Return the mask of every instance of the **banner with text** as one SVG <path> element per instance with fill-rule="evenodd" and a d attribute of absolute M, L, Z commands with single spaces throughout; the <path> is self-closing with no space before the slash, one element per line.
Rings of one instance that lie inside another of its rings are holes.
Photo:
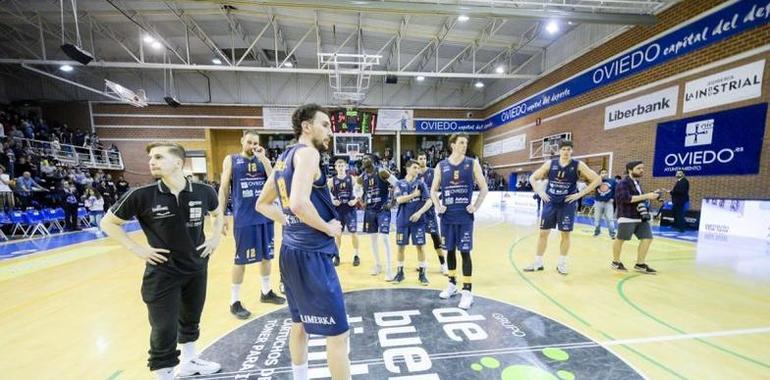
<path fill-rule="evenodd" d="M 759 172 L 760 158 L 764 136 L 767 107 L 767 103 L 755 105 L 658 124 L 654 158 L 654 176 L 674 176 L 677 170 L 682 170 L 689 176 L 717 175 L 734 175 L 755 174 Z"/>
<path fill-rule="evenodd" d="M 677 111 L 679 86 L 674 86 L 656 92 L 615 104 L 609 106 L 605 108 L 605 118 L 604 129 L 607 130 L 671 116 L 675 115 Z"/>
<path fill-rule="evenodd" d="M 295 108 L 289 107 L 263 107 L 263 129 L 279 129 L 292 130 L 292 123 L 291 119 Z"/>
<path fill-rule="evenodd" d="M 765 59 L 691 81 L 686 83 L 683 107 L 684 113 L 760 97 L 762 93 L 762 80 L 765 67 Z"/>
<path fill-rule="evenodd" d="M 461 119 L 457 120 L 449 119 L 415 119 L 415 129 L 417 132 L 428 133 L 439 133 L 472 132 L 483 132 L 486 128 L 485 121 L 478 119 Z"/>
<path fill-rule="evenodd" d="M 397 109 L 379 109 L 376 130 L 381 131 L 393 131 L 414 130 L 414 120 L 413 110 Z"/>
<path fill-rule="evenodd" d="M 505 139 L 489 143 L 484 145 L 484 156 L 487 157 L 506 153 L 524 150 L 526 146 L 526 134 L 522 134 L 514 136 Z"/>
<path fill-rule="evenodd" d="M 486 120 L 487 128 L 495 128 L 517 119 L 540 111 L 551 106 L 659 65 L 743 32 L 770 22 L 770 0 L 746 0 L 737 2 L 661 36 L 655 40 L 647 43 L 535 95 L 502 110 Z"/>

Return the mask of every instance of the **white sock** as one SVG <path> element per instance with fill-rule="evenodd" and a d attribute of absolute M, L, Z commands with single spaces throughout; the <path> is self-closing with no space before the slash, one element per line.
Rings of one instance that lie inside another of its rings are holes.
<path fill-rule="evenodd" d="M 427 261 L 423 261 L 421 262 L 420 263 L 420 268 L 427 268 Z"/>
<path fill-rule="evenodd" d="M 542 266 L 543 264 L 543 257 L 541 256 L 536 256 L 535 260 L 535 264 L 538 266 Z"/>
<path fill-rule="evenodd" d="M 305 363 L 300 365 L 296 365 L 292 364 L 292 368 L 293 378 L 295 380 L 307 380 L 308 378 L 308 364 L 307 362 Z"/>
<path fill-rule="evenodd" d="M 386 260 L 386 273 L 391 273 L 392 265 L 392 254 L 390 245 L 389 234 L 380 234 L 382 237 L 383 243 L 385 248 Z"/>
<path fill-rule="evenodd" d="M 404 264 L 404 262 L 402 261 L 400 261 L 396 264 L 398 265 L 398 269 L 401 270 L 403 268 Z"/>
<path fill-rule="evenodd" d="M 355 257 L 359 256 L 359 250 L 358 248 L 354 248 L 354 256 L 357 256 Z"/>
<path fill-rule="evenodd" d="M 240 295 L 239 295 L 241 284 L 232 284 L 231 287 L 231 296 L 230 303 L 231 305 L 239 301 L 240 301 Z"/>
<path fill-rule="evenodd" d="M 372 250 L 374 257 L 376 266 L 380 266 L 381 264 L 379 254 L 377 238 L 377 234 L 370 234 L 371 244 Z"/>
<path fill-rule="evenodd" d="M 566 264 L 567 258 L 567 256 L 564 256 L 560 255 L 558 259 L 558 264 L 561 265 Z"/>
<path fill-rule="evenodd" d="M 270 277 L 269 275 L 267 276 L 262 276 L 261 279 L 261 288 L 262 294 L 266 294 L 265 295 L 269 293 L 271 289 L 270 282 Z"/>
<path fill-rule="evenodd" d="M 152 372 L 156 379 L 161 380 L 173 379 L 174 377 L 174 371 L 175 367 L 165 367 L 167 368 L 162 368 L 152 371 Z"/>
<path fill-rule="evenodd" d="M 197 356 L 195 345 L 195 342 L 188 342 L 180 344 L 181 352 L 181 356 L 182 362 L 189 361 L 196 358 Z"/>

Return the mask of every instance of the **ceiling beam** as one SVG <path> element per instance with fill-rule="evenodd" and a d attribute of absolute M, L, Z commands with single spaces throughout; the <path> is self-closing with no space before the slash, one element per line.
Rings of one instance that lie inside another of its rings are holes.
<path fill-rule="evenodd" d="M 186 14 L 185 10 L 178 6 L 178 4 L 174 1 L 164 1 L 164 3 L 167 7 L 185 26 L 185 27 L 197 37 L 211 50 L 212 54 L 217 55 L 222 58 L 227 65 L 233 65 L 230 59 L 197 23 L 191 16 Z"/>
<path fill-rule="evenodd" d="M 108 3 L 125 17 L 161 43 L 169 50 L 182 62 L 189 64 L 190 62 L 184 58 L 184 56 L 180 53 L 176 47 L 171 45 L 157 30 L 153 25 L 146 21 L 142 14 L 128 7 L 120 0 L 104 0 Z"/>
<path fill-rule="evenodd" d="M 557 9 L 551 2 L 547 3 L 543 2 L 537 7 L 523 7 L 515 3 L 510 7 L 500 2 L 487 6 L 464 4 L 447 4 L 422 2 L 394 1 L 327 0 L 323 1 L 309 0 L 228 0 L 228 4 L 243 6 L 262 6 L 299 9 L 307 8 L 339 12 L 357 12 L 387 14 L 404 14 L 434 16 L 454 16 L 465 15 L 476 18 L 486 18 L 491 17 L 521 19 L 534 19 L 539 20 L 557 18 L 582 23 L 626 25 L 652 25 L 658 22 L 656 16 L 651 14 L 645 14 L 610 12 L 602 12 L 600 2 L 585 11 L 572 11 L 567 8 Z M 575 3 L 568 4 L 575 9 Z"/>
<path fill-rule="evenodd" d="M 242 72 L 278 73 L 291 74 L 320 74 L 327 75 L 335 72 L 331 69 L 288 68 L 241 66 L 207 65 L 167 63 L 158 63 L 116 62 L 96 61 L 89 64 L 86 69 L 96 68 L 154 69 L 152 70 L 165 69 L 197 71 Z M 447 73 L 404 71 L 399 72 L 399 76 L 408 77 L 424 76 L 429 77 L 468 78 L 495 79 L 533 79 L 538 75 L 520 74 L 485 74 L 463 73 Z M 58 66 L 66 64 L 73 65 L 78 65 L 76 61 L 64 60 L 43 60 L 21 59 L 0 58 L 0 64 L 54 65 Z M 393 72 L 382 70 L 372 70 L 369 75 L 376 76 L 384 76 Z"/>
<path fill-rule="evenodd" d="M 220 6 L 220 10 L 228 22 L 231 32 L 237 35 L 241 40 L 245 44 L 252 40 L 243 26 L 237 18 L 235 14 L 233 14 L 231 9 L 224 6 Z M 249 53 L 255 60 L 264 65 L 269 65 L 269 61 L 266 55 L 261 49 L 253 50 L 253 48 L 262 36 L 267 27 L 267 24 L 253 41 L 254 41 L 241 58 L 237 61 L 236 65 L 239 65 Z"/>

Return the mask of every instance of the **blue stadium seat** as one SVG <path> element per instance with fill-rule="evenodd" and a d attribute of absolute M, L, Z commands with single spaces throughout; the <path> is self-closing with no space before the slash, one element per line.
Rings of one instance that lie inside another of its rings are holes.
<path fill-rule="evenodd" d="M 42 213 L 37 210 L 33 209 L 27 211 L 22 214 L 24 222 L 28 227 L 27 234 L 30 237 L 34 236 L 35 233 L 40 232 L 42 236 L 50 235 L 50 231 L 46 227 L 44 223 L 44 217 Z"/>

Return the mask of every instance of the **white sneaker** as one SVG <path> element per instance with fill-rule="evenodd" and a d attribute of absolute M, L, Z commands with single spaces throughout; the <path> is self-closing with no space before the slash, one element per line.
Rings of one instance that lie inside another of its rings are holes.
<path fill-rule="evenodd" d="M 384 280 L 387 282 L 391 282 L 393 281 L 395 277 L 391 271 L 386 271 L 386 273 L 384 277 Z"/>
<path fill-rule="evenodd" d="M 525 272 L 529 272 L 542 271 L 544 270 L 543 263 L 534 262 L 529 265 L 522 270 Z"/>
<path fill-rule="evenodd" d="M 556 268 L 558 273 L 563 274 L 561 275 L 566 275 L 568 274 L 568 270 L 567 263 L 565 262 L 561 263 L 559 263 Z"/>
<path fill-rule="evenodd" d="M 166 367 L 168 368 L 163 368 L 152 371 L 155 376 L 155 379 L 160 380 L 174 380 L 174 367 Z"/>
<path fill-rule="evenodd" d="M 473 302 L 473 296 L 471 292 L 467 290 L 462 290 L 461 293 L 461 299 L 459 305 L 458 303 L 458 307 L 465 310 L 469 309 Z"/>
<path fill-rule="evenodd" d="M 457 285 L 450 282 L 447 288 L 441 292 L 440 291 L 439 297 L 442 299 L 447 299 L 457 294 L 458 294 Z"/>
<path fill-rule="evenodd" d="M 370 274 L 374 276 L 378 275 L 381 271 L 381 266 L 376 264 L 372 267 Z"/>
<path fill-rule="evenodd" d="M 213 362 L 204 360 L 199 358 L 196 358 L 189 361 L 181 363 L 178 375 L 181 376 L 190 376 L 198 374 L 201 375 L 207 375 L 216 373 L 221 370 L 221 364 Z"/>
<path fill-rule="evenodd" d="M 447 264 L 446 263 L 441 265 L 441 273 L 444 275 L 448 275 L 449 273 Z"/>

